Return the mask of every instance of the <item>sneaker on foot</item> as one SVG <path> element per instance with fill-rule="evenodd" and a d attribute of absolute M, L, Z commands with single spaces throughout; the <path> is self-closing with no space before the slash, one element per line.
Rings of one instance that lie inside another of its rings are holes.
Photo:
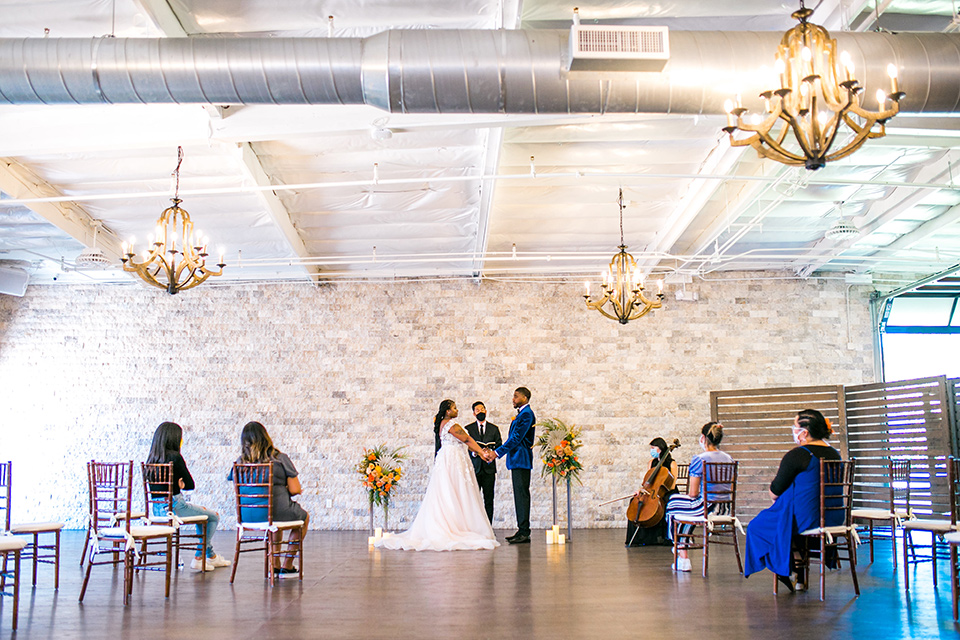
<path fill-rule="evenodd" d="M 689 558 L 678 558 L 676 561 L 675 570 L 679 572 L 691 572 L 691 562 Z"/>
<path fill-rule="evenodd" d="M 212 571 L 215 569 L 215 565 L 212 563 L 211 559 L 207 559 L 205 564 L 205 568 L 201 557 L 195 557 L 191 563 L 191 569 L 199 571 Z"/>
<path fill-rule="evenodd" d="M 296 568 L 275 567 L 273 571 L 277 578 L 284 578 L 295 577 L 299 574 Z"/>
<path fill-rule="evenodd" d="M 221 555 L 217 553 L 215 556 L 207 558 L 207 563 L 208 565 L 212 564 L 215 568 L 226 567 L 231 566 L 232 562 Z"/>

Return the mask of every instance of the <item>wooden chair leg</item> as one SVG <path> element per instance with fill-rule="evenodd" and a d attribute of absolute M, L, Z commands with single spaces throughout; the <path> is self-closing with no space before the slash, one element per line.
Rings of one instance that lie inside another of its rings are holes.
<path fill-rule="evenodd" d="M 5 589 L 6 585 L 6 575 L 8 571 L 8 559 L 9 553 L 5 552 L 3 555 L 3 560 L 2 569 L 0 569 L 0 590 Z"/>
<path fill-rule="evenodd" d="M 733 530 L 733 536 L 735 553 L 738 565 L 738 568 L 741 575 L 743 574 L 743 566 L 741 554 L 739 546 L 739 540 L 736 527 L 734 525 Z"/>
<path fill-rule="evenodd" d="M 166 551 L 165 574 L 165 598 L 169 598 L 170 593 L 171 573 L 172 563 L 173 557 L 172 553 L 173 549 L 173 536 L 169 534 L 166 538 Z"/>
<path fill-rule="evenodd" d="M 266 554 L 268 570 L 268 578 L 270 586 L 273 587 L 275 584 L 274 559 L 275 549 L 274 537 L 271 532 L 267 532 L 267 545 Z"/>
<path fill-rule="evenodd" d="M 299 579 L 302 583 L 303 577 L 303 567 L 304 545 L 304 540 L 306 532 L 306 526 L 302 526 L 300 532 L 300 537 L 298 543 L 298 569 Z"/>
<path fill-rule="evenodd" d="M 13 597 L 12 628 L 15 632 L 18 627 L 19 592 L 20 584 L 20 568 L 21 550 L 15 550 L 14 555 L 14 574 Z M 3 556 L 6 562 L 7 553 Z"/>
<path fill-rule="evenodd" d="M 908 569 L 909 565 L 908 550 L 911 540 L 911 534 L 909 529 L 905 528 L 903 530 L 903 553 L 904 575 L 904 584 L 905 592 L 909 592 L 909 573 Z"/>
<path fill-rule="evenodd" d="M 857 566 L 857 560 L 856 545 L 851 539 L 849 534 L 845 537 L 850 565 L 850 569 L 856 595 L 859 596 L 860 592 L 858 578 L 856 570 Z"/>
<path fill-rule="evenodd" d="M 92 566 L 92 559 L 88 559 L 84 577 L 78 601 L 82 603 L 85 593 L 89 579 Z"/>
<path fill-rule="evenodd" d="M 60 549 L 60 531 L 59 529 L 55 531 L 55 551 L 54 556 L 55 578 L 55 590 L 59 590 L 59 571 Z"/>
<path fill-rule="evenodd" d="M 826 574 L 825 569 L 826 547 L 826 539 L 824 534 L 820 534 L 820 598 L 821 602 L 825 601 L 825 578 Z"/>
<path fill-rule="evenodd" d="M 938 586 L 937 571 L 937 534 L 931 531 L 931 553 L 933 577 L 933 585 L 935 589 Z"/>
<path fill-rule="evenodd" d="M 873 518 L 868 519 L 869 525 L 869 531 L 870 563 L 873 564 L 874 560 L 874 522 Z"/>
<path fill-rule="evenodd" d="M 890 521 L 890 533 L 892 549 L 892 553 L 893 565 L 896 570 L 898 560 L 897 556 L 896 541 L 896 519 L 892 518 Z"/>
<path fill-rule="evenodd" d="M 234 582 L 237 568 L 240 556 L 240 545 L 241 533 L 238 528 L 235 546 L 235 551 L 232 569 L 231 572 L 230 583 L 232 584 Z"/>
<path fill-rule="evenodd" d="M 132 549 L 124 552 L 124 574 L 123 597 L 123 603 L 125 606 L 129 604 L 130 596 L 132 589 L 134 566 L 134 554 Z"/>
<path fill-rule="evenodd" d="M 958 595 L 960 576 L 958 576 L 957 555 L 957 544 L 950 544 L 951 581 L 951 588 L 952 608 L 954 620 L 958 620 Z"/>
<path fill-rule="evenodd" d="M 671 519 L 671 533 L 673 544 L 673 570 L 677 572 L 678 564 L 679 541 L 678 534 L 678 527 L 676 519 Z"/>
<path fill-rule="evenodd" d="M 79 563 L 80 567 L 83 567 L 86 557 L 90 541 L 91 531 L 88 525 L 84 546 Z"/>
<path fill-rule="evenodd" d="M 39 532 L 34 532 L 33 535 L 32 560 L 32 586 L 35 587 L 37 582 L 37 569 L 39 552 Z"/>
<path fill-rule="evenodd" d="M 702 525 L 703 533 L 703 547 L 702 570 L 702 577 L 706 578 L 708 571 L 709 543 L 709 530 L 706 524 Z"/>

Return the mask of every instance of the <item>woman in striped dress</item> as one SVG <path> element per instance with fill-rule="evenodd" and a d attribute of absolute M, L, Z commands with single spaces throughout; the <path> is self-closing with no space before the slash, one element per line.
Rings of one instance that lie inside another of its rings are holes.
<path fill-rule="evenodd" d="M 672 518 L 679 514 L 697 516 L 703 514 L 703 498 L 701 487 L 705 462 L 733 462 L 732 457 L 718 448 L 723 437 L 723 426 L 716 422 L 709 422 L 702 427 L 699 443 L 702 449 L 702 453 L 695 455 L 691 460 L 689 468 L 689 483 L 687 495 L 677 494 L 670 497 L 666 507 L 665 515 L 668 536 L 672 535 Z M 686 549 L 678 549 L 677 571 L 690 572 L 691 566 Z M 680 532 L 686 534 L 692 533 L 694 525 L 681 525 Z"/>

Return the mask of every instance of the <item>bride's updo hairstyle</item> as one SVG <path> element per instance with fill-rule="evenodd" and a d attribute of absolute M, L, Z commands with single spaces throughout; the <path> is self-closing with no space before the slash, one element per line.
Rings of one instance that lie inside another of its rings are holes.
<path fill-rule="evenodd" d="M 438 411 L 435 417 L 435 432 L 439 432 L 441 422 L 446 418 L 447 411 L 454 405 L 454 400 L 446 399 L 440 403 Z"/>
<path fill-rule="evenodd" d="M 800 427 L 808 431 L 812 439 L 817 440 L 827 440 L 832 434 L 832 430 L 828 420 L 824 417 L 822 413 L 814 409 L 805 409 L 798 412 L 797 421 Z"/>

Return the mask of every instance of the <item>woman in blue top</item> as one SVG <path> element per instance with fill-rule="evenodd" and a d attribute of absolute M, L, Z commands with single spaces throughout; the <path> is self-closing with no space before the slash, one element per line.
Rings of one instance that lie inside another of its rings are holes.
<path fill-rule="evenodd" d="M 197 524 L 198 534 L 202 526 L 206 526 L 207 560 L 203 563 L 199 549 L 191 565 L 192 570 L 211 571 L 215 568 L 230 566 L 231 562 L 215 552 L 213 548 L 213 537 L 219 522 L 219 516 L 217 512 L 187 502 L 180 491 L 194 491 L 195 484 L 181 453 L 183 431 L 179 424 L 164 421 L 155 431 L 147 460 L 147 464 L 159 464 L 172 463 L 173 514 L 183 517 L 203 515 L 207 517 L 206 524 Z M 166 511 L 161 504 L 154 504 L 154 516 L 167 516 Z"/>
<path fill-rule="evenodd" d="M 745 577 L 766 568 L 774 572 L 780 581 L 793 592 L 794 586 L 790 578 L 793 535 L 820 525 L 820 460 L 841 460 L 841 455 L 826 442 L 832 432 L 829 423 L 818 410 L 806 409 L 799 412 L 792 427 L 794 441 L 799 445 L 782 458 L 778 472 L 770 486 L 770 494 L 774 502 L 772 506 L 760 512 L 747 527 L 744 572 Z"/>
<path fill-rule="evenodd" d="M 689 467 L 689 482 L 687 495 L 677 494 L 670 497 L 666 506 L 665 515 L 668 536 L 672 535 L 672 517 L 679 515 L 703 516 L 703 498 L 701 487 L 705 462 L 731 463 L 733 459 L 726 453 L 718 449 L 723 437 L 723 426 L 717 422 L 708 422 L 702 427 L 699 442 L 702 452 L 692 458 Z M 691 563 L 686 548 L 678 550 L 678 558 L 675 565 L 677 571 L 687 572 L 691 571 Z M 694 525 L 681 525 L 680 532 L 687 535 L 693 531 Z"/>

